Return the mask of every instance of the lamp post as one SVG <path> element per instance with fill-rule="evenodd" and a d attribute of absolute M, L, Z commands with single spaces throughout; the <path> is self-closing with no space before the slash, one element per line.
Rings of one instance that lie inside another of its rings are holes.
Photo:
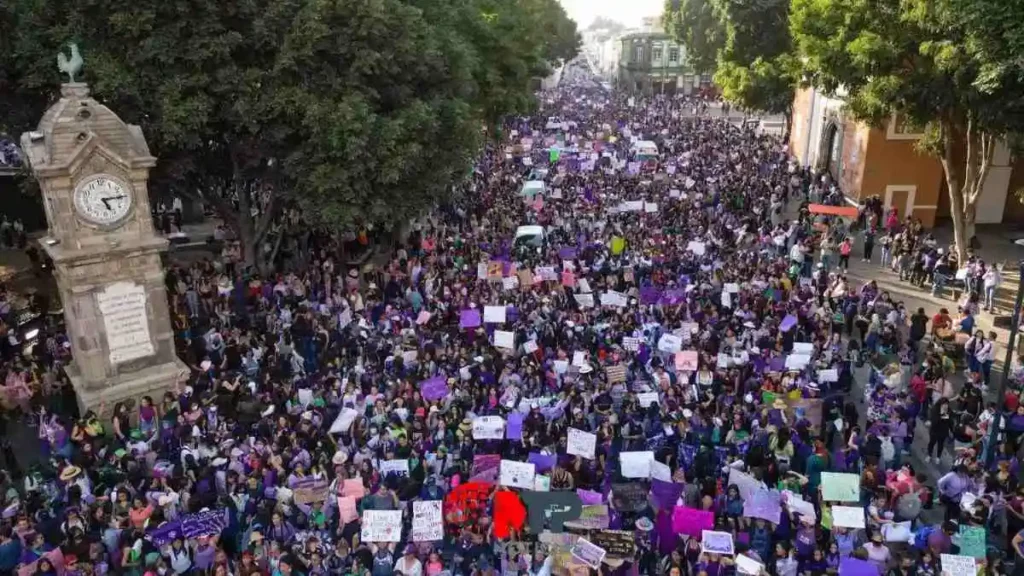
<path fill-rule="evenodd" d="M 1024 303 L 1024 260 L 1020 260 L 1018 264 L 1019 277 L 1014 306 L 1010 326 L 1010 331 L 1007 343 L 1007 349 L 996 399 L 997 414 L 993 420 L 985 459 L 987 464 L 991 463 L 994 456 L 994 452 L 1004 417 L 1002 407 L 1009 378 L 1014 355 L 1015 347 L 1020 327 L 1020 321 L 1022 309 L 1022 303 Z"/>

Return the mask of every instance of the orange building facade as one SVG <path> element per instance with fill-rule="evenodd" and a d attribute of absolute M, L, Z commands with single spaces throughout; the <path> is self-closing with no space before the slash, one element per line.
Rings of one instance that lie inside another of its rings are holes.
<path fill-rule="evenodd" d="M 860 204 L 863 200 L 876 195 L 882 198 L 886 205 L 897 208 L 901 218 L 909 214 L 921 220 L 926 227 L 932 227 L 949 218 L 950 205 L 941 163 L 934 157 L 917 151 L 916 145 L 922 136 L 920 129 L 907 124 L 894 114 L 885 128 L 873 128 L 849 118 L 842 110 L 843 101 L 810 88 L 798 90 L 795 98 L 789 143 L 789 151 L 801 165 L 814 167 L 819 173 L 829 172 L 851 204 Z M 1024 223 L 1024 206 L 1016 200 L 1012 191 L 1024 188 L 1024 163 L 1014 170 L 1009 149 L 1001 143 L 994 152 L 992 166 L 977 207 L 977 224 L 990 224 L 1011 221 Z"/>

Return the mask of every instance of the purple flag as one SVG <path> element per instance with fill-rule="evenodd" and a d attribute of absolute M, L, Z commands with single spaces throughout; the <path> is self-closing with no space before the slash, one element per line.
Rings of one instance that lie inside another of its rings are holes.
<path fill-rule="evenodd" d="M 659 301 L 661 305 L 675 306 L 685 301 L 685 290 L 674 289 L 672 290 L 668 290 L 661 294 Z"/>
<path fill-rule="evenodd" d="M 419 387 L 422 397 L 428 401 L 433 401 L 444 397 L 450 392 L 444 375 L 439 375 L 420 382 Z"/>
<path fill-rule="evenodd" d="M 658 303 L 661 293 L 655 286 L 646 286 L 640 289 L 640 300 L 643 305 L 653 305 Z"/>
<path fill-rule="evenodd" d="M 577 493 L 583 505 L 598 505 L 602 504 L 603 500 L 601 493 L 584 489 L 577 489 Z"/>
<path fill-rule="evenodd" d="M 528 462 L 531 462 L 535 464 L 535 472 L 541 474 L 553 468 L 556 463 L 556 456 L 552 455 L 543 455 L 538 452 L 531 452 L 528 457 Z"/>
<path fill-rule="evenodd" d="M 464 329 L 475 328 L 481 326 L 482 323 L 481 318 L 481 314 L 479 309 L 465 309 L 460 312 L 460 327 Z"/>
<path fill-rule="evenodd" d="M 182 536 L 182 527 L 180 521 L 174 520 L 162 524 L 156 528 L 151 530 L 145 537 L 156 546 L 163 546 L 169 543 L 175 539 Z"/>
<path fill-rule="evenodd" d="M 653 501 L 659 509 L 670 509 L 674 507 L 684 488 L 683 484 L 668 482 L 656 479 L 652 479 L 651 490 L 651 495 Z"/>
<path fill-rule="evenodd" d="M 786 356 L 779 356 L 771 358 L 769 365 L 769 371 L 776 372 L 781 372 L 785 370 L 785 366 Z"/>
<path fill-rule="evenodd" d="M 787 332 L 796 325 L 798 320 L 796 316 L 790 314 L 785 317 L 779 325 L 779 329 L 783 332 Z"/>
<path fill-rule="evenodd" d="M 506 438 L 512 440 L 522 440 L 522 429 L 524 416 L 522 412 L 515 411 L 508 414 L 506 425 Z"/>
<path fill-rule="evenodd" d="M 219 534 L 228 525 L 223 510 L 209 510 L 209 511 L 186 515 L 181 520 L 182 532 L 186 538 L 194 538 L 204 536 L 210 536 Z"/>
<path fill-rule="evenodd" d="M 871 562 L 850 557 L 846 557 L 841 560 L 839 568 L 839 576 L 879 576 L 879 570 L 875 564 Z"/>
<path fill-rule="evenodd" d="M 559 257 L 563 260 L 572 260 L 576 259 L 577 255 L 577 250 L 572 247 L 563 247 L 558 251 Z"/>

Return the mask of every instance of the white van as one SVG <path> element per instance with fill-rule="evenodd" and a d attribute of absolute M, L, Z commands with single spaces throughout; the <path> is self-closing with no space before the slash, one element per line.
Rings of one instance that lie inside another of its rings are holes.
<path fill-rule="evenodd" d="M 517 247 L 523 246 L 542 247 L 544 243 L 545 232 L 543 226 L 537 225 L 524 225 L 517 228 L 515 235 L 513 246 Z"/>

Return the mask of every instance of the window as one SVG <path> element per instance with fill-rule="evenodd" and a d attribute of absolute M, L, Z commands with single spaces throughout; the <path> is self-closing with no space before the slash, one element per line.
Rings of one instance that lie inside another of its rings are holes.
<path fill-rule="evenodd" d="M 639 63 L 644 61 L 644 46 L 639 46 L 635 48 L 635 56 L 634 60 Z"/>
<path fill-rule="evenodd" d="M 674 64 L 679 62 L 679 47 L 673 47 L 669 49 L 669 62 Z"/>
<path fill-rule="evenodd" d="M 916 140 L 921 138 L 925 130 L 924 126 L 917 125 L 913 121 L 901 114 L 893 113 L 887 131 L 887 139 L 892 140 Z"/>
<path fill-rule="evenodd" d="M 663 49 L 660 47 L 655 47 L 652 51 L 652 60 L 656 63 L 660 63 L 662 59 L 663 53 Z"/>

